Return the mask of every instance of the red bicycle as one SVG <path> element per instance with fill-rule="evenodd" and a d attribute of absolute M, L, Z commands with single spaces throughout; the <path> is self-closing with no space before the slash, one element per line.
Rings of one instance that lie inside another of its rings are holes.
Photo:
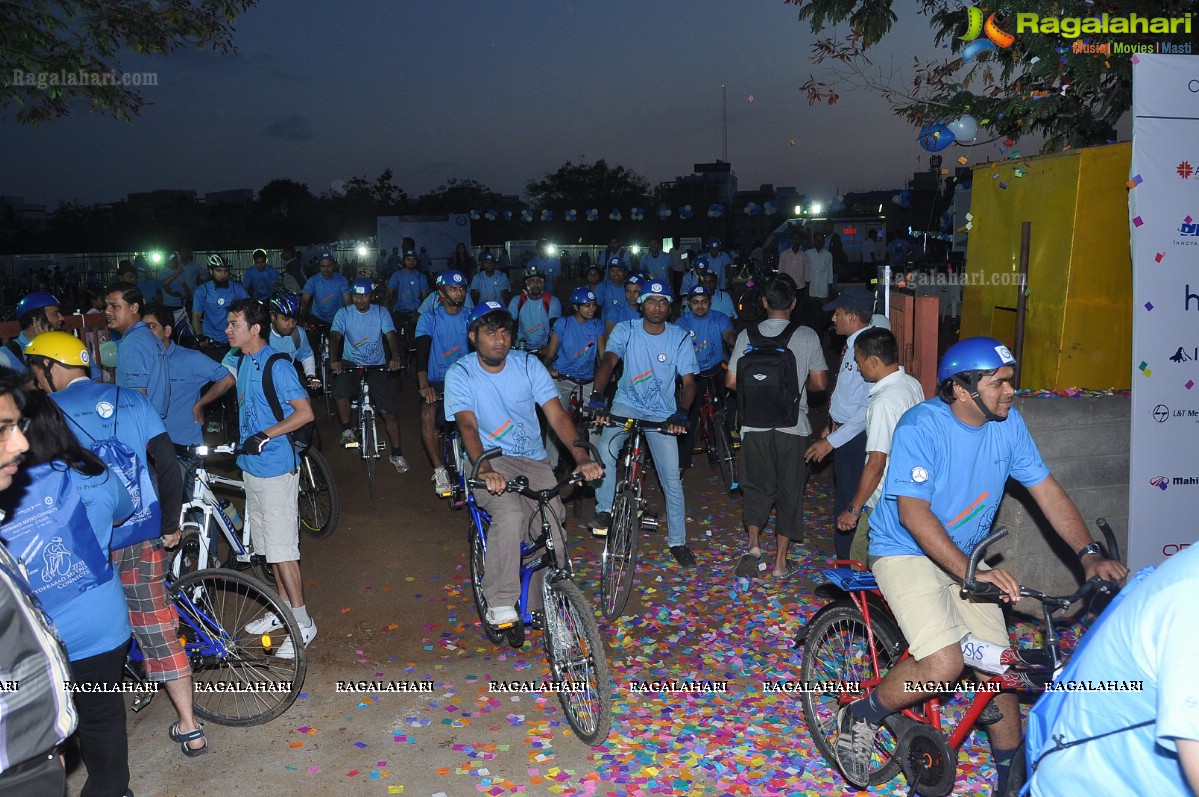
<path fill-rule="evenodd" d="M 925 701 L 889 716 L 876 738 L 869 785 L 886 783 L 902 770 L 913 790 L 926 797 L 943 797 L 951 792 L 956 778 L 958 751 L 974 727 L 997 720 L 983 716 L 995 695 L 1003 691 L 1040 692 L 1053 682 L 1069 656 L 1062 652 L 1058 626 L 1077 617 L 1054 617 L 1080 600 L 1087 609 L 1096 597 L 1115 593 L 1114 585 L 1094 577 L 1069 596 L 1051 596 L 1022 586 L 1021 595 L 1041 602 L 1045 639 L 1042 647 L 1011 647 L 1003 649 L 999 664 L 1007 670 L 980 683 L 955 727 L 942 712 L 943 701 L 955 693 L 935 694 Z M 833 769 L 838 767 L 834 744 L 837 732 L 836 716 L 841 706 L 868 696 L 894 664 L 908 656 L 907 645 L 871 573 L 844 568 L 823 571 L 837 597 L 819 610 L 798 633 L 795 644 L 803 647 L 801 674 L 804 689 L 801 698 L 805 723 L 820 753 Z M 974 577 L 987 548 L 1007 534 L 1006 528 L 998 527 L 973 550 L 962 590 L 978 597 L 999 597 L 998 587 Z M 1025 772 L 1023 745 L 1012 762 L 1005 797 L 1015 797 L 1023 784 Z M 1105 519 L 1096 521 L 1115 559 L 1120 559 L 1117 544 Z"/>

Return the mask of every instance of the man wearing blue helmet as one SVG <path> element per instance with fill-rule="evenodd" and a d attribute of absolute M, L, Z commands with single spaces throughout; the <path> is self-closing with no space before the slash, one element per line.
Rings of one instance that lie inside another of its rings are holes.
<path fill-rule="evenodd" d="M 289 355 L 294 363 L 303 371 L 309 388 L 315 389 L 320 387 L 320 380 L 317 375 L 315 355 L 305 330 L 298 325 L 301 303 L 301 296 L 295 293 L 280 290 L 273 293 L 267 304 L 270 313 L 271 325 L 268 344 L 275 351 Z"/>
<path fill-rule="evenodd" d="M 351 285 L 351 305 L 336 311 L 330 331 L 330 368 L 336 376 L 333 393 L 342 430 L 341 443 L 348 446 L 356 443 L 356 434 L 350 422 L 350 399 L 358 395 L 360 379 L 352 370 L 360 365 L 368 367 L 386 365 L 390 371 L 398 371 L 401 367 L 399 340 L 390 313 L 380 305 L 371 304 L 376 286 L 370 277 L 358 277 Z M 394 384 L 380 371 L 369 371 L 367 379 L 373 402 L 382 416 L 391 448 L 390 462 L 400 474 L 407 472 L 409 466 L 403 455 L 399 428 L 397 420 Z M 384 353 L 384 339 L 392 355 L 389 360 Z"/>
<path fill-rule="evenodd" d="M 598 309 L 595 293 L 585 286 L 574 290 L 570 297 L 573 314 L 557 319 L 554 323 L 546 353 L 545 362 L 549 365 L 551 374 L 556 381 L 561 402 L 565 410 L 570 411 L 570 399 L 576 387 L 581 386 L 584 396 L 590 396 L 597 362 L 603 353 L 606 335 L 603 322 L 596 317 Z M 557 447 L 548 447 L 552 466 L 558 464 Z"/>
<path fill-rule="evenodd" d="M 976 337 L 958 342 L 945 353 L 938 371 L 938 395 L 905 412 L 895 430 L 883 494 L 870 518 L 869 564 L 909 646 L 911 656 L 894 665 L 871 696 L 842 708 L 838 715 L 837 759 L 848 782 L 866 787 L 878 729 L 889 715 L 924 699 L 925 695 L 904 690 L 905 681 L 955 681 L 965 668 L 961 645 L 970 638 L 1007 648 L 1010 636 L 999 604 L 963 598 L 960 591 L 970 552 L 989 533 L 1009 476 L 1022 483 L 1066 545 L 1078 555 L 1086 576 L 1118 581 L 1127 576 L 1127 567 L 1105 558 L 1091 538 L 1075 505 L 1050 473 L 1019 412 L 1012 407 L 1015 359 L 1004 345 L 994 338 Z M 1004 692 L 993 700 L 1001 717 L 987 727 L 999 781 L 994 793 L 1004 794 L 1012 759 L 1022 740 L 1017 696 Z M 1006 603 L 1019 597 L 1020 583 L 1008 571 L 998 568 L 979 572 L 977 580 L 998 586 Z"/>
<path fill-rule="evenodd" d="M 487 301 L 497 301 L 506 306 L 511 296 L 511 286 L 507 275 L 497 269 L 497 261 L 495 255 L 490 251 L 484 251 L 479 257 L 480 269 L 472 278 L 470 284 L 470 295 L 475 304 Z"/>
<path fill-rule="evenodd" d="M 690 311 L 679 318 L 675 324 L 689 334 L 695 351 L 699 372 L 697 376 L 697 394 L 702 396 L 706 381 L 711 384 L 715 396 L 723 405 L 727 392 L 725 385 L 725 372 L 728 354 L 736 342 L 737 334 L 728 316 L 721 312 L 711 309 L 711 294 L 708 288 L 698 284 L 685 297 L 685 304 Z M 680 458 L 680 467 L 685 470 L 691 467 L 695 432 L 698 426 L 701 401 L 697 400 L 692 405 L 688 417 L 687 433 L 679 438 Z M 731 432 L 734 420 L 732 412 L 725 414 L 726 431 Z"/>
<path fill-rule="evenodd" d="M 450 367 L 468 352 L 467 329 L 470 311 L 466 308 L 467 281 L 463 273 L 448 269 L 437 276 L 438 293 L 429 295 L 436 298 L 429 310 L 421 313 L 416 328 L 418 383 L 421 401 L 421 427 L 422 443 L 433 467 L 433 478 L 436 494 L 443 497 L 451 495 L 452 490 L 448 474 L 441 457 L 441 449 L 437 441 L 438 410 L 446 374 Z"/>
<path fill-rule="evenodd" d="M 614 304 L 606 306 L 603 311 L 603 320 L 606 332 L 610 333 L 614 326 L 622 321 L 635 320 L 641 317 L 639 300 L 643 285 L 648 281 L 644 274 L 634 273 L 626 278 L 624 284 L 624 302 L 618 305 Z"/>
<path fill-rule="evenodd" d="M 506 628 L 518 620 L 520 543 L 539 534 L 539 526 L 533 520 L 537 502 L 505 490 L 508 479 L 524 475 L 532 489 L 543 489 L 556 484 L 542 441 L 537 409 L 541 409 L 554 432 L 563 440 L 572 440 L 576 430 L 559 402 L 557 389 L 543 363 L 526 352 L 513 351 L 517 322 L 497 301 L 481 303 L 471 312 L 468 336 L 474 351 L 451 365 L 445 377 L 445 419 L 456 421 L 465 451 L 471 461 L 478 461 L 484 450 L 483 440 L 501 449 L 503 455 L 480 464 L 479 475 L 487 487 L 475 493 L 480 506 L 491 518 L 482 587 L 487 605 L 484 621 L 495 628 Z M 602 477 L 603 471 L 582 448 L 570 448 L 579 470 L 588 481 Z M 550 503 L 559 549 L 565 551 L 565 540 L 560 537 L 565 511 L 559 498 Z M 540 595 L 540 590 L 530 589 L 530 595 Z"/>
<path fill-rule="evenodd" d="M 60 310 L 59 301 L 54 295 L 44 291 L 35 291 L 22 298 L 17 304 L 16 313 L 17 319 L 21 326 L 21 332 L 17 338 L 0 347 L 0 365 L 22 373 L 27 373 L 24 351 L 32 339 L 43 332 L 62 330 L 65 320 Z"/>
<path fill-rule="evenodd" d="M 524 272 L 525 289 L 519 296 L 512 298 L 507 311 L 518 321 L 518 346 L 530 352 L 539 353 L 548 345 L 550 333 L 554 322 L 563 315 L 560 301 L 546 289 L 546 274 L 531 265 Z"/>
<path fill-rule="evenodd" d="M 610 474 L 627 432 L 607 425 L 609 413 L 604 394 L 618 361 L 624 365 L 610 413 L 666 424 L 666 429 L 646 431 L 646 437 L 666 500 L 668 529 L 668 546 L 673 557 L 682 567 L 695 567 L 695 557 L 686 543 L 685 505 L 678 459 L 678 443 L 669 436 L 685 433 L 688 413 L 696 395 L 695 375 L 699 370 L 689 334 L 667 321 L 671 306 L 670 288 L 662 281 L 652 280 L 644 286 L 641 294 L 642 318 L 617 324 L 608 337 L 607 348 L 596 376 L 594 388 L 588 408 L 595 413 L 598 426 L 605 426 L 600 449 L 604 464 L 610 471 L 596 491 L 597 514 L 591 525 L 596 534 L 607 534 L 615 490 L 615 480 Z M 682 386 L 678 405 L 675 398 L 676 380 L 681 380 Z"/>
<path fill-rule="evenodd" d="M 599 311 L 602 318 L 608 311 L 610 307 L 618 308 L 626 302 L 625 281 L 628 274 L 628 265 L 624 258 L 618 255 L 609 258 L 601 263 L 602 267 L 607 269 L 608 278 L 599 283 L 594 290 L 596 294 Z"/>
<path fill-rule="evenodd" d="M 727 287 L 726 276 L 733 263 L 732 259 L 729 254 L 722 249 L 722 241 L 718 238 L 714 237 L 707 240 L 705 253 L 708 261 L 708 267 L 717 275 L 718 287 L 723 289 Z"/>

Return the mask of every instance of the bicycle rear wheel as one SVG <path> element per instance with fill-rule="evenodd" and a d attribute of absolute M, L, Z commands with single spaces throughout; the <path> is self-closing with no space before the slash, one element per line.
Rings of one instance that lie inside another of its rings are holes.
<path fill-rule="evenodd" d="M 616 497 L 613 504 L 611 525 L 606 539 L 601 564 L 601 611 L 606 619 L 615 619 L 623 615 L 630 594 L 636 567 L 636 556 L 640 525 L 637 515 L 637 499 L 628 485 L 618 485 Z"/>
<path fill-rule="evenodd" d="M 335 478 L 329 464 L 320 452 L 310 446 L 301 457 L 299 479 L 299 513 L 301 530 L 317 539 L 324 539 L 330 536 L 336 529 L 339 517 L 339 502 Z"/>
<path fill-rule="evenodd" d="M 578 737 L 589 746 L 601 745 L 608 736 L 611 720 L 611 687 L 605 650 L 596 623 L 594 612 L 577 587 L 569 578 L 552 579 L 547 575 L 544 587 L 545 601 L 545 627 L 544 642 L 553 680 L 565 686 L 559 693 L 559 698 L 568 722 Z"/>
<path fill-rule="evenodd" d="M 714 440 L 715 456 L 722 482 L 729 492 L 735 491 L 738 487 L 738 479 L 735 454 L 725 426 L 725 418 L 723 412 L 716 412 L 712 420 L 712 431 Z"/>
<path fill-rule="evenodd" d="M 489 640 L 494 644 L 500 644 L 504 637 L 504 632 L 491 627 L 485 620 L 488 605 L 482 589 L 483 580 L 485 569 L 485 544 L 482 535 L 472 522 L 469 528 L 470 566 L 471 587 L 475 605 L 484 631 Z"/>
<path fill-rule="evenodd" d="M 265 723 L 284 713 L 300 694 L 306 671 L 306 653 L 297 621 L 288 607 L 273 591 L 246 575 L 232 570 L 216 569 L 192 573 L 172 583 L 169 594 L 180 615 L 179 632 L 193 669 L 195 713 L 205 719 L 221 725 L 246 726 Z M 248 633 L 244 626 L 263 617 L 273 611 L 282 627 L 262 635 Z M 295 658 L 285 660 L 273 655 L 288 634 L 295 641 Z"/>
<path fill-rule="evenodd" d="M 818 613 L 808 630 L 801 663 L 801 678 L 804 684 L 829 683 L 865 683 L 875 676 L 865 620 L 855 605 L 847 598 Z M 830 692 L 804 692 L 801 697 L 804 718 L 810 735 L 821 754 L 832 768 L 838 768 L 834 744 L 837 733 L 836 717 L 844 693 Z M 889 781 L 899 773 L 899 763 L 894 756 L 899 739 L 885 724 L 876 737 L 869 784 L 878 785 Z M 872 624 L 881 676 L 898 661 L 901 636 L 894 624 L 879 612 L 872 612 Z"/>

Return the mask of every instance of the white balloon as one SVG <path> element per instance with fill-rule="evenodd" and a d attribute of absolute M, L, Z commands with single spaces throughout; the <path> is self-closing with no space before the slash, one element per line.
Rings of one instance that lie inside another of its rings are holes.
<path fill-rule="evenodd" d="M 952 132 L 957 140 L 966 141 L 973 141 L 976 137 L 978 130 L 978 124 L 975 118 L 967 114 L 952 122 L 947 125 L 948 129 Z"/>

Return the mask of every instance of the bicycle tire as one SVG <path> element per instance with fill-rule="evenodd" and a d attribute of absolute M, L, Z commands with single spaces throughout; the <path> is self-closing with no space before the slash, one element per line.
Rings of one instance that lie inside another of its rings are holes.
<path fill-rule="evenodd" d="M 726 490 L 732 492 L 737 489 L 738 483 L 735 454 L 725 424 L 725 419 L 722 412 L 718 412 L 713 415 L 712 421 L 714 444 L 719 473 Z"/>
<path fill-rule="evenodd" d="M 281 715 L 292 705 L 301 692 L 306 672 L 306 651 L 303 644 L 295 645 L 295 659 L 281 659 L 271 653 L 284 639 L 283 632 L 297 640 L 301 638 L 299 625 L 289 607 L 272 591 L 245 574 L 225 569 L 212 569 L 196 572 L 175 581 L 170 587 L 170 596 L 180 615 L 179 631 L 192 668 L 195 687 L 193 697 L 194 711 L 202 718 L 221 725 L 241 727 L 265 723 Z M 268 611 L 274 612 L 283 624 L 279 633 L 255 635 L 244 632 L 245 624 L 263 616 Z M 209 645 L 191 625 L 204 629 L 215 644 Z"/>
<path fill-rule="evenodd" d="M 369 496 L 373 501 L 377 496 L 377 490 L 375 480 L 375 471 L 378 458 L 377 445 L 377 431 L 372 413 L 364 416 L 360 425 L 360 450 L 366 470 L 369 487 Z"/>
<path fill-rule="evenodd" d="M 482 627 L 489 641 L 497 645 L 503 641 L 505 636 L 503 631 L 492 628 L 485 620 L 488 605 L 482 589 L 482 585 L 485 569 L 485 549 L 482 534 L 472 522 L 469 528 L 469 545 L 470 551 L 469 570 L 474 601 Z"/>
<path fill-rule="evenodd" d="M 874 677 L 865 621 L 855 605 L 847 598 L 824 610 L 816 617 L 807 632 L 801 664 L 801 681 L 806 684 L 837 682 L 865 682 Z M 841 695 L 834 691 L 824 693 L 806 692 L 800 696 L 803 714 L 810 735 L 818 750 L 830 767 L 839 771 L 833 740 L 836 734 L 836 715 L 839 708 Z M 879 785 L 893 779 L 900 771 L 900 765 L 894 754 L 898 743 L 896 735 L 885 724 L 876 740 L 869 785 Z M 880 612 L 872 612 L 872 622 L 880 666 L 884 672 L 893 666 L 899 655 L 889 652 L 898 650 L 902 637 L 893 623 Z"/>
<path fill-rule="evenodd" d="M 336 481 L 329 463 L 319 451 L 310 446 L 301 457 L 299 480 L 299 509 L 300 527 L 307 535 L 316 539 L 326 539 L 336 530 L 339 517 L 339 502 Z"/>
<path fill-rule="evenodd" d="M 575 584 L 568 578 L 552 580 L 547 576 L 544 586 L 545 620 L 544 645 L 552 676 L 556 682 L 581 685 L 580 691 L 559 691 L 559 699 L 569 725 L 582 741 L 592 747 L 604 743 L 610 730 L 612 691 L 605 651 L 593 610 Z"/>
<path fill-rule="evenodd" d="M 613 503 L 612 519 L 601 560 L 601 612 L 606 619 L 616 619 L 623 615 L 630 595 L 635 574 L 637 546 L 640 527 L 635 497 L 627 485 L 618 485 L 616 498 Z"/>
<path fill-rule="evenodd" d="M 180 544 L 171 554 L 164 570 L 176 578 L 201 570 L 218 567 L 219 559 L 214 539 L 210 536 L 209 561 L 205 564 L 199 563 L 201 546 L 200 535 L 208 532 L 200 527 L 200 519 L 204 516 L 201 511 L 193 509 L 187 512 L 180 528 L 182 535 Z"/>
<path fill-rule="evenodd" d="M 277 588 L 277 584 L 272 566 L 266 561 L 265 556 L 257 554 L 252 554 L 250 558 L 250 565 L 255 578 L 273 590 Z"/>

